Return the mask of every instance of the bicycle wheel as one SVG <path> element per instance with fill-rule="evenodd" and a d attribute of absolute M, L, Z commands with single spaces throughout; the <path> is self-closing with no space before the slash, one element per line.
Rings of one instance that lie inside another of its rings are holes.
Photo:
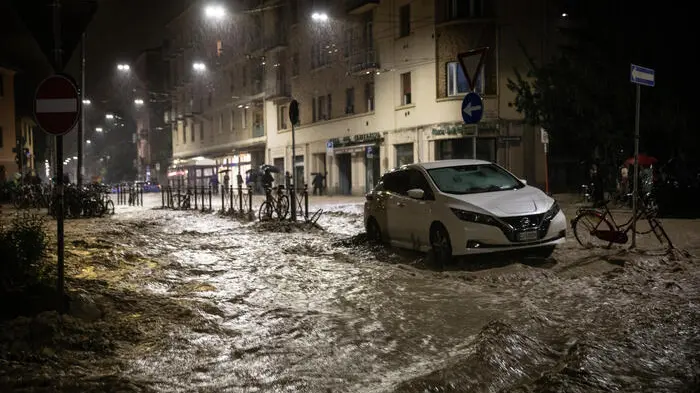
<path fill-rule="evenodd" d="M 274 209 L 272 205 L 272 204 L 267 201 L 264 201 L 260 207 L 259 212 L 259 220 L 262 221 L 268 220 L 272 218 L 272 214 Z"/>
<path fill-rule="evenodd" d="M 113 215 L 115 212 L 115 208 L 114 204 L 112 200 L 107 200 L 104 205 L 105 207 L 105 213 L 111 215 Z"/>
<path fill-rule="evenodd" d="M 598 238 L 595 234 L 596 230 L 614 231 L 614 226 L 600 213 L 593 210 L 585 210 L 578 214 L 572 221 L 571 225 L 576 239 L 580 245 L 587 248 L 598 247 L 609 248 L 612 244 L 612 242 Z"/>
<path fill-rule="evenodd" d="M 288 196 L 284 195 L 280 196 L 282 197 L 278 197 L 277 212 L 279 219 L 285 219 L 289 213 L 289 209 L 290 205 Z"/>

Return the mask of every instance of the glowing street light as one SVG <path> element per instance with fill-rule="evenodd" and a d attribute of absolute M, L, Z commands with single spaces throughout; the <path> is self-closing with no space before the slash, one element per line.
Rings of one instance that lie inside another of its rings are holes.
<path fill-rule="evenodd" d="M 114 115 L 110 113 L 108 113 L 105 115 L 106 119 L 110 120 L 114 119 Z"/>
<path fill-rule="evenodd" d="M 143 99 L 138 98 L 134 100 L 134 104 L 138 106 L 140 106 L 144 104 L 144 103 Z"/>
<path fill-rule="evenodd" d="M 226 15 L 226 11 L 224 7 L 219 5 L 210 5 L 206 7 L 205 8 L 205 15 L 207 18 L 216 19 L 223 19 Z"/>
<path fill-rule="evenodd" d="M 103 132 L 103 128 L 101 127 L 96 127 L 95 131 L 99 133 Z"/>
<path fill-rule="evenodd" d="M 91 104 L 91 100 L 87 99 L 83 99 L 85 100 L 82 100 L 82 103 L 85 105 L 89 105 Z"/>
<path fill-rule="evenodd" d="M 86 144 L 91 144 L 91 140 L 87 139 L 89 140 L 86 140 Z"/>
<path fill-rule="evenodd" d="M 118 70 L 125 72 L 130 70 L 130 66 L 127 64 L 118 64 L 117 67 Z"/>
<path fill-rule="evenodd" d="M 193 68 L 195 71 L 202 72 L 206 70 L 206 66 L 204 63 L 200 62 L 196 62 L 193 64 Z"/>
<path fill-rule="evenodd" d="M 73 156 L 72 158 L 73 160 L 77 160 L 79 158 L 77 156 Z"/>
<path fill-rule="evenodd" d="M 324 22 L 328 21 L 329 17 L 327 13 L 323 12 L 314 12 L 311 16 L 314 21 Z"/>
<path fill-rule="evenodd" d="M 565 18 L 569 15 L 567 13 L 563 13 L 560 15 L 564 18 Z"/>

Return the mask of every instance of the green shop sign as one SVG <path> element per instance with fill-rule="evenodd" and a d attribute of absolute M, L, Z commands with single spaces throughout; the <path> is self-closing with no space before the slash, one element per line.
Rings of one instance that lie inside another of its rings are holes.
<path fill-rule="evenodd" d="M 334 138 L 329 140 L 334 148 L 359 144 L 377 142 L 381 141 L 381 134 L 378 132 L 372 132 L 374 133 L 361 134 L 339 138 Z"/>
<path fill-rule="evenodd" d="M 432 136 L 449 135 L 474 135 L 476 132 L 476 127 L 472 126 L 468 126 L 464 124 L 459 125 L 441 128 L 432 128 Z"/>

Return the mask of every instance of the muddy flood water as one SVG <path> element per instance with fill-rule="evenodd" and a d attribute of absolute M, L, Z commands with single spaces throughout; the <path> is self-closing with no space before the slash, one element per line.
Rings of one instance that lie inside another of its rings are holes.
<path fill-rule="evenodd" d="M 81 311 L 61 318 L 49 311 L 33 318 L 19 318 L 0 324 L 0 392 L 444 392 L 700 392 L 700 267 L 694 255 L 700 255 L 700 221 L 668 220 L 665 226 L 678 246 L 692 254 L 582 249 L 572 237 L 548 260 L 535 260 L 516 255 L 501 255 L 459 261 L 439 272 L 423 255 L 371 246 L 364 242 L 360 204 L 326 204 L 318 227 L 244 222 L 218 215 L 122 206 L 113 218 L 71 221 L 67 225 L 67 284 Z"/>

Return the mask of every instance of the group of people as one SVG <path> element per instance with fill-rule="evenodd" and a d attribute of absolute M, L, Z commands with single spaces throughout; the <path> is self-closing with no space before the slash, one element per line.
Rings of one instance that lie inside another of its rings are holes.
<path fill-rule="evenodd" d="M 264 192 L 265 189 L 272 188 L 275 179 L 271 166 L 265 166 L 262 172 L 256 171 L 251 171 L 247 172 L 245 181 L 239 172 L 237 176 L 237 186 L 246 185 L 253 188 L 254 192 L 259 193 Z M 326 187 L 325 181 L 326 176 L 320 173 L 312 173 L 312 181 L 313 195 L 324 195 Z M 219 175 L 215 173 L 210 177 L 209 184 L 213 190 L 218 190 L 220 184 Z M 223 178 L 223 185 L 226 190 L 230 185 L 230 180 L 229 171 L 225 171 Z M 292 176 L 289 172 L 285 172 L 285 188 L 290 189 Z"/>

